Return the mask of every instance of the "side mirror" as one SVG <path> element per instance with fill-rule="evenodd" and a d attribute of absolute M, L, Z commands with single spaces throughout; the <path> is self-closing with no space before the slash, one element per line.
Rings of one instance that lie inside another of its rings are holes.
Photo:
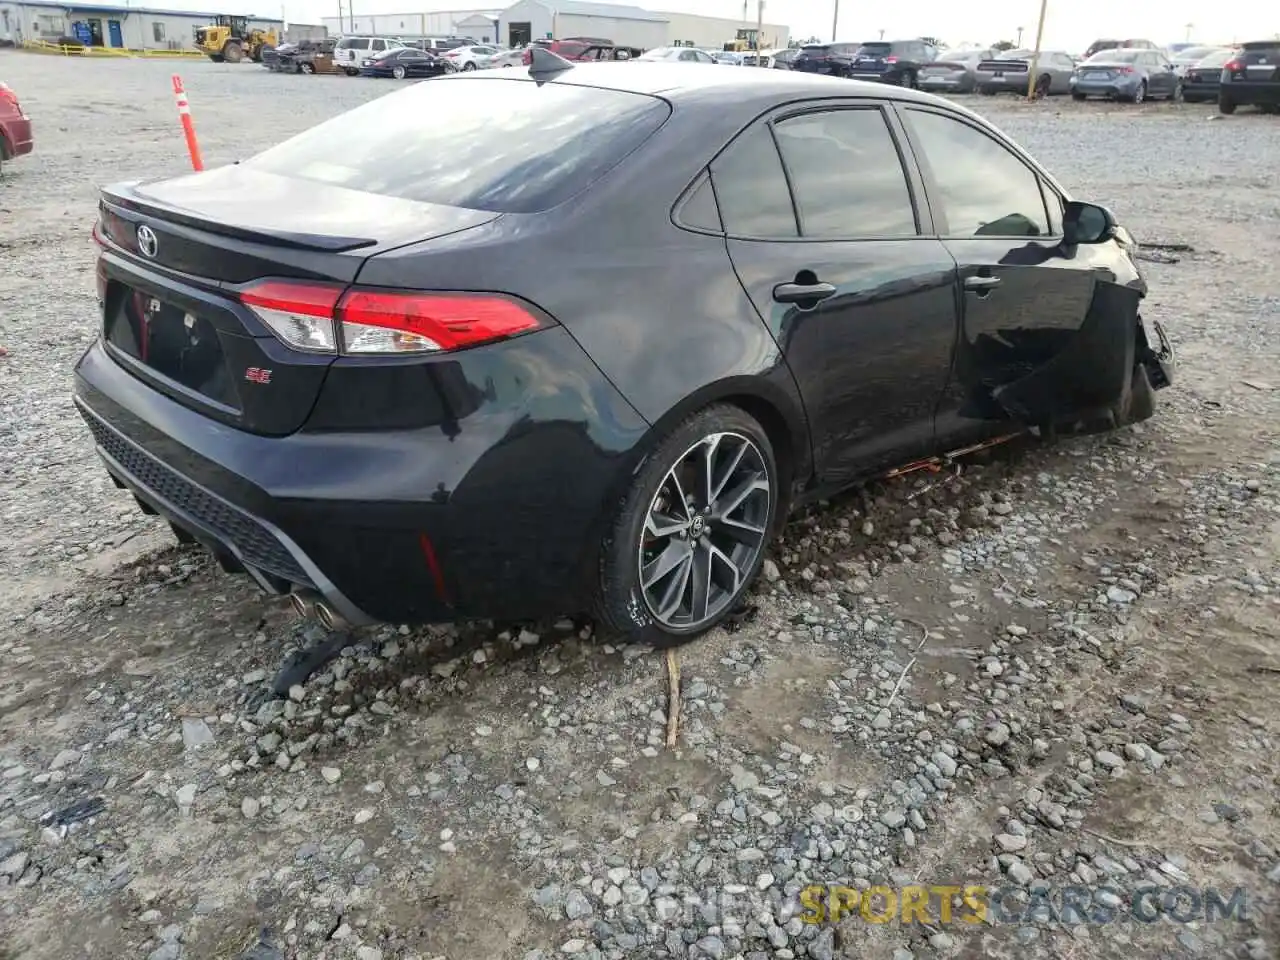
<path fill-rule="evenodd" d="M 1102 243 L 1114 237 L 1117 229 L 1117 222 L 1113 214 L 1106 208 L 1099 205 L 1077 201 L 1071 201 L 1066 204 L 1063 221 L 1064 233 L 1064 242 L 1068 245 Z"/>

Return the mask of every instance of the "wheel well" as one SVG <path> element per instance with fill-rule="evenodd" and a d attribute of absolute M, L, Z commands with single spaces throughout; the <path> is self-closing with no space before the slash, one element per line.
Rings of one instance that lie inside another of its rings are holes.
<path fill-rule="evenodd" d="M 790 499 L 791 486 L 796 478 L 797 460 L 796 441 L 784 416 L 771 402 L 758 396 L 747 394 L 739 394 L 719 398 L 713 402 L 733 405 L 738 407 L 758 421 L 764 429 L 773 448 L 779 471 L 779 491 L 786 501 Z"/>

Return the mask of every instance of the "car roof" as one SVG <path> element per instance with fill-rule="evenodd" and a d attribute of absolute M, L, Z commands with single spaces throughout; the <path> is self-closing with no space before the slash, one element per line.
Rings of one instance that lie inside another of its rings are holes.
<path fill-rule="evenodd" d="M 675 102 L 685 97 L 704 99 L 709 95 L 723 93 L 727 99 L 749 92 L 758 96 L 773 94 L 779 97 L 867 97 L 935 103 L 939 100 L 930 94 L 879 83 L 845 79 L 794 71 L 766 71 L 722 72 L 708 71 L 696 64 L 675 62 L 634 60 L 624 63 L 575 63 L 572 69 L 543 78 L 543 82 L 553 82 L 653 95 Z M 525 72 L 511 80 L 534 79 Z M 477 72 L 475 79 L 484 78 L 487 72 Z"/>

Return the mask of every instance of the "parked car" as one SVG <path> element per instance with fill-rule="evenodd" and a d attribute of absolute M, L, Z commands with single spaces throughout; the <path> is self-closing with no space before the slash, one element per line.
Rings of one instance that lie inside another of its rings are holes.
<path fill-rule="evenodd" d="M 335 45 L 333 59 L 335 67 L 343 70 L 350 76 L 357 76 L 361 71 L 361 66 L 364 60 L 373 58 L 389 50 L 407 47 L 404 41 L 392 38 L 361 36 L 341 37 Z"/>
<path fill-rule="evenodd" d="M 799 55 L 799 48 L 788 48 L 770 52 L 772 59 L 772 65 L 774 69 L 792 70 L 795 58 Z"/>
<path fill-rule="evenodd" d="M 794 71 L 827 75 L 839 77 L 851 77 L 853 70 L 853 64 L 856 53 L 862 45 L 858 43 L 832 43 L 828 44 L 809 44 L 802 46 L 792 62 L 792 67 Z"/>
<path fill-rule="evenodd" d="M 454 72 L 456 68 L 445 57 L 408 47 L 386 51 L 374 57 L 362 61 L 360 74 L 367 77 L 392 77 L 396 79 L 435 77 Z"/>
<path fill-rule="evenodd" d="M 975 69 L 978 89 L 982 94 L 990 95 L 1002 92 L 1018 93 L 1025 96 L 1031 88 L 1035 96 L 1065 95 L 1071 92 L 1071 78 L 1076 67 L 1075 62 L 1067 53 L 1058 51 L 1041 51 L 1037 56 L 1033 50 L 1016 50 L 997 53 L 994 58 L 981 61 Z M 1034 59 L 1037 79 L 1032 89 L 1030 73 Z"/>
<path fill-rule="evenodd" d="M 1184 77 L 1187 69 L 1222 49 L 1218 47 L 1203 45 L 1198 45 L 1185 48 L 1179 52 L 1169 54 L 1168 58 L 1173 65 L 1175 74 L 1180 78 Z"/>
<path fill-rule="evenodd" d="M 733 51 L 722 51 L 706 51 L 719 65 L 742 66 L 743 54 Z"/>
<path fill-rule="evenodd" d="M 327 72 L 332 63 L 332 43 L 304 40 L 298 43 L 282 44 L 269 53 L 265 49 L 263 55 L 263 64 L 274 72 L 313 74 L 318 71 Z"/>
<path fill-rule="evenodd" d="M 1112 48 L 1099 52 L 1078 65 L 1071 79 L 1072 98 L 1080 102 L 1091 96 L 1140 103 L 1149 98 L 1177 99 L 1181 94 L 1181 82 L 1174 72 L 1172 63 L 1157 50 Z"/>
<path fill-rule="evenodd" d="M 1224 67 L 1220 79 L 1218 105 L 1222 114 L 1232 114 L 1240 105 L 1254 105 L 1264 113 L 1276 113 L 1280 108 L 1280 40 L 1244 42 Z"/>
<path fill-rule="evenodd" d="M 406 44 L 424 51 L 439 54 L 462 47 L 476 45 L 476 41 L 469 37 L 455 37 L 432 37 L 413 41 Z"/>
<path fill-rule="evenodd" d="M 465 45 L 441 50 L 438 54 L 455 66 L 459 71 L 469 71 L 488 67 L 492 65 L 492 61 L 500 52 L 498 48 L 490 45 Z"/>
<path fill-rule="evenodd" d="M 917 84 L 920 89 L 938 92 L 955 93 L 970 93 L 975 91 L 977 87 L 976 67 L 981 62 L 995 55 L 990 49 L 980 49 L 942 54 L 942 58 L 922 67 L 918 76 Z"/>
<path fill-rule="evenodd" d="M 488 65 L 491 68 L 512 68 L 524 65 L 524 56 L 525 52 L 524 48 L 516 48 L 498 52 L 491 60 Z"/>
<path fill-rule="evenodd" d="M 1088 59 L 1101 51 L 1115 49 L 1132 49 L 1159 50 L 1158 45 L 1148 40 L 1138 39 L 1117 40 L 1113 39 L 1100 39 L 1093 42 L 1086 50 L 1083 59 Z"/>
<path fill-rule="evenodd" d="M 655 61 L 700 63 L 708 65 L 713 65 L 717 62 L 709 55 L 700 49 L 681 47 L 660 47 L 645 51 L 636 57 L 636 61 Z"/>
<path fill-rule="evenodd" d="M 1219 93 L 1222 74 L 1226 65 L 1235 55 L 1236 51 L 1228 48 L 1215 51 L 1187 69 L 1182 79 L 1182 98 L 1189 103 L 1218 102 Z"/>
<path fill-rule="evenodd" d="M 601 633 L 664 644 L 690 640 L 738 608 L 787 512 L 898 465 L 994 442 L 1030 425 L 1086 433 L 1148 418 L 1174 371 L 1164 331 L 1140 312 L 1146 289 L 1131 236 L 1105 208 L 1078 201 L 1023 149 L 975 113 L 930 95 L 886 86 L 846 101 L 844 84 L 791 71 L 711 71 L 684 64 L 574 65 L 540 55 L 533 71 L 456 74 L 377 98 L 241 162 L 190 176 L 105 188 L 96 229 L 103 330 L 75 367 L 75 402 L 110 475 L 179 533 L 330 623 L 417 623 L 472 618 L 512 621 L 593 609 Z M 590 116 L 594 137 L 564 118 Z M 334 141 L 353 146 L 331 162 Z"/>
<path fill-rule="evenodd" d="M 575 39 L 556 40 L 535 44 L 525 48 L 522 54 L 522 63 L 527 66 L 531 64 L 534 47 L 548 50 L 567 60 L 577 61 L 602 59 L 601 52 L 612 52 L 617 49 L 610 41 L 604 41 L 587 38 L 573 38 Z M 605 59 L 616 59 L 615 55 Z"/>
<path fill-rule="evenodd" d="M 34 144 L 31 120 L 24 112 L 16 92 L 0 80 L 0 171 L 7 161 L 32 152 Z"/>
<path fill-rule="evenodd" d="M 935 48 L 920 40 L 903 40 L 901 41 L 864 43 L 857 49 L 852 62 L 850 76 L 857 79 L 871 80 L 915 88 L 920 70 L 935 59 Z"/>

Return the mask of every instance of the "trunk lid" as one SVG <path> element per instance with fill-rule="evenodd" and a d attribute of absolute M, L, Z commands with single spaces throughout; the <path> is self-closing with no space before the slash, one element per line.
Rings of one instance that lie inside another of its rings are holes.
<path fill-rule="evenodd" d="M 98 268 L 103 307 L 103 336 L 117 362 L 167 396 L 224 423 L 256 433 L 282 436 L 298 429 L 309 415 L 334 355 L 306 353 L 285 346 L 255 312 L 239 300 L 241 292 L 255 281 L 271 278 L 346 286 L 353 282 L 367 258 L 405 244 L 437 238 L 492 221 L 501 214 L 395 198 L 232 166 L 155 184 L 124 184 L 104 189 L 99 211 L 104 253 Z"/>
<path fill-rule="evenodd" d="M 995 76 L 1001 76 L 1009 74 L 1027 74 L 1029 67 L 1027 61 L 1019 59 L 988 59 L 980 62 L 976 68 L 978 72 Z"/>

